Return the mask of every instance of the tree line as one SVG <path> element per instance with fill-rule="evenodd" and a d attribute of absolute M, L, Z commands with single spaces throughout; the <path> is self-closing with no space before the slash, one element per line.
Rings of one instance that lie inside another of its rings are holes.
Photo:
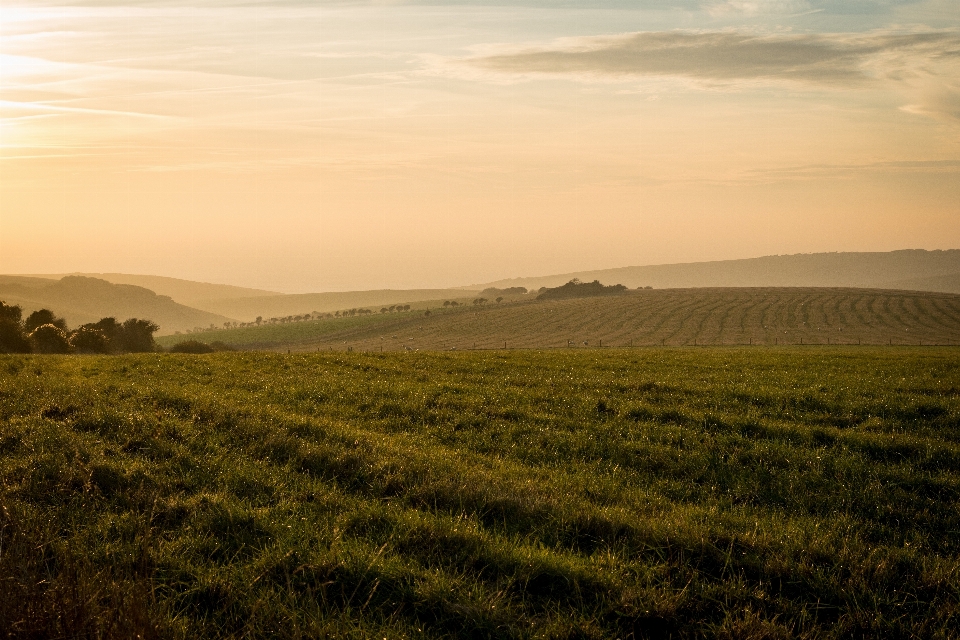
<path fill-rule="evenodd" d="M 46 308 L 32 312 L 24 320 L 22 308 L 18 305 L 8 305 L 0 300 L 0 353 L 44 353 L 49 354 L 82 353 L 98 353 L 102 354 L 119 353 L 151 352 L 157 350 L 153 335 L 160 327 L 150 320 L 133 318 L 120 322 L 112 317 L 106 317 L 94 323 L 87 323 L 70 331 L 65 320 Z"/>

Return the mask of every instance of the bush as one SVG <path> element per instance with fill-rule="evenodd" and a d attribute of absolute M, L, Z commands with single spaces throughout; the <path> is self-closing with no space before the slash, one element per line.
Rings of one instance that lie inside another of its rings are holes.
<path fill-rule="evenodd" d="M 122 323 L 115 345 L 120 351 L 137 353 L 144 352 L 151 352 L 155 350 L 154 333 L 159 330 L 159 326 L 151 321 L 143 319 L 131 318 Z"/>
<path fill-rule="evenodd" d="M 64 319 L 56 316 L 53 312 L 47 309 L 41 309 L 31 313 L 24 322 L 24 331 L 29 333 L 34 331 L 41 326 L 49 324 L 55 326 L 63 332 L 67 332 L 67 325 Z"/>
<path fill-rule="evenodd" d="M 70 345 L 79 353 L 95 353 L 104 354 L 110 352 L 110 346 L 108 338 L 103 331 L 87 326 L 82 326 L 71 334 L 69 341 Z"/>
<path fill-rule="evenodd" d="M 22 327 L 19 323 L 4 318 L 0 320 L 0 353 L 31 353 L 31 348 L 30 343 L 25 336 Z"/>
<path fill-rule="evenodd" d="M 30 334 L 29 339 L 35 353 L 54 354 L 70 353 L 70 345 L 66 333 L 59 327 L 53 324 L 44 324 L 37 328 Z"/>
<path fill-rule="evenodd" d="M 169 352 L 173 353 L 200 354 L 212 353 L 216 350 L 211 345 L 195 340 L 190 340 L 186 341 L 180 342 L 170 347 Z"/>
<path fill-rule="evenodd" d="M 170 353 L 204 354 L 208 353 L 228 351 L 236 351 L 236 348 L 221 341 L 215 341 L 210 343 L 206 343 L 195 340 L 188 340 L 175 344 L 168 349 Z"/>

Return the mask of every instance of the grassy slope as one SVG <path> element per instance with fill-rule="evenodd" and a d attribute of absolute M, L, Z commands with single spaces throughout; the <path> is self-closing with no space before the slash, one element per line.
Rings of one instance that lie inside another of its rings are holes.
<path fill-rule="evenodd" d="M 182 341 L 194 339 L 206 342 L 223 341 L 240 348 L 262 349 L 283 348 L 289 344 L 310 343 L 317 340 L 328 340 L 343 333 L 381 329 L 389 327 L 406 326 L 411 319 L 412 315 L 396 314 L 379 314 L 283 324 L 270 324 L 240 329 L 221 329 L 194 334 L 168 335 L 157 339 L 158 344 L 167 347 Z"/>
<path fill-rule="evenodd" d="M 417 290 L 380 290 L 278 295 L 245 298 L 208 300 L 195 300 L 192 304 L 200 309 L 251 322 L 258 316 L 266 318 L 317 312 L 332 312 L 355 308 L 366 308 L 377 310 L 384 306 L 440 300 L 441 305 L 444 299 L 462 300 L 477 296 L 478 292 L 465 291 L 457 289 L 421 289 Z"/>
<path fill-rule="evenodd" d="M 793 348 L 426 354 L 339 354 L 0 358 L 0 576 L 7 597 L 0 599 L 0 626 L 22 637 L 318 637 L 630 637 L 955 637 L 960 631 L 960 512 L 960 353 L 955 349 L 798 349 Z"/>
<path fill-rule="evenodd" d="M 418 314 L 388 316 L 387 320 L 369 318 L 362 322 L 324 321 L 279 326 L 269 332 L 249 330 L 222 331 L 191 336 L 206 341 L 218 340 L 245 347 L 309 350 L 352 347 L 357 350 L 446 349 L 517 347 L 524 348 L 566 347 L 567 343 L 612 346 L 711 344 L 814 344 L 838 343 L 889 344 L 960 344 L 960 295 L 950 294 L 854 289 L 745 288 L 741 289 L 684 289 L 634 291 L 622 296 L 574 300 L 513 302 L 434 313 L 429 317 Z M 164 344 L 172 344 L 177 339 L 167 338 Z"/>

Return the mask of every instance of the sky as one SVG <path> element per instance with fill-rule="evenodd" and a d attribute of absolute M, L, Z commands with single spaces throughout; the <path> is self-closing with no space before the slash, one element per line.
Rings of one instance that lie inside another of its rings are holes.
<path fill-rule="evenodd" d="M 118 272 L 161 275 L 291 292 L 458 286 L 507 278 L 615 267 L 813 252 L 960 248 L 960 5 L 954 0 L 462 0 L 363 2 L 324 0 L 114 0 L 59 2 L 0 0 L 0 273 Z"/>

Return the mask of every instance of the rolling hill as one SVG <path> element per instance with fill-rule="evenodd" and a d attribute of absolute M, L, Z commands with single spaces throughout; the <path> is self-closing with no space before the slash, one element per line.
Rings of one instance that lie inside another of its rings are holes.
<path fill-rule="evenodd" d="M 113 273 L 77 273 L 66 274 L 45 274 L 22 276 L 32 280 L 42 279 L 47 280 L 59 280 L 68 276 L 78 276 L 99 279 L 113 284 L 138 286 L 150 290 L 159 295 L 168 297 L 181 304 L 202 309 L 197 303 L 201 301 L 245 298 L 263 296 L 281 295 L 276 292 L 228 285 L 199 282 L 162 276 Z M 0 282 L 10 279 L 14 279 L 19 276 L 0 276 Z"/>
<path fill-rule="evenodd" d="M 466 299 L 478 292 L 456 289 L 419 289 L 415 290 L 381 290 L 300 294 L 288 294 L 228 299 L 196 301 L 193 306 L 211 312 L 251 322 L 258 316 L 265 318 L 278 317 L 315 312 L 332 312 L 358 307 L 379 308 L 385 305 L 390 305 L 449 299 Z"/>
<path fill-rule="evenodd" d="M 263 349 L 388 351 L 413 349 L 432 350 L 487 348 L 543 348 L 662 345 L 797 344 L 960 344 L 960 295 L 890 290 L 839 288 L 711 288 L 635 290 L 618 296 L 561 300 L 530 300 L 435 311 L 428 316 L 418 313 L 329 320 L 246 329 L 216 331 L 190 336 L 205 341 L 219 340 L 245 348 Z M 167 337 L 162 344 L 170 345 L 179 338 Z"/>
<path fill-rule="evenodd" d="M 935 251 L 915 250 L 903 250 L 888 252 L 864 252 L 822 253 L 768 256 L 749 259 L 627 267 L 611 269 L 582 271 L 538 277 L 515 278 L 464 287 L 470 289 L 518 286 L 534 289 L 559 286 L 576 277 L 586 282 L 598 280 L 605 284 L 623 284 L 629 287 L 648 286 L 660 288 L 713 287 L 846 287 L 895 289 L 900 288 L 959 293 L 960 289 L 960 250 Z"/>
<path fill-rule="evenodd" d="M 159 336 L 211 324 L 221 325 L 230 318 L 189 307 L 175 302 L 170 298 L 138 286 L 113 284 L 103 280 L 80 276 L 66 276 L 59 280 L 4 276 L 0 280 L 0 299 L 7 303 L 20 305 L 26 314 L 41 308 L 47 308 L 64 317 L 71 327 L 98 320 L 103 317 L 112 316 L 121 320 L 132 317 L 147 318 L 161 326 Z"/>

